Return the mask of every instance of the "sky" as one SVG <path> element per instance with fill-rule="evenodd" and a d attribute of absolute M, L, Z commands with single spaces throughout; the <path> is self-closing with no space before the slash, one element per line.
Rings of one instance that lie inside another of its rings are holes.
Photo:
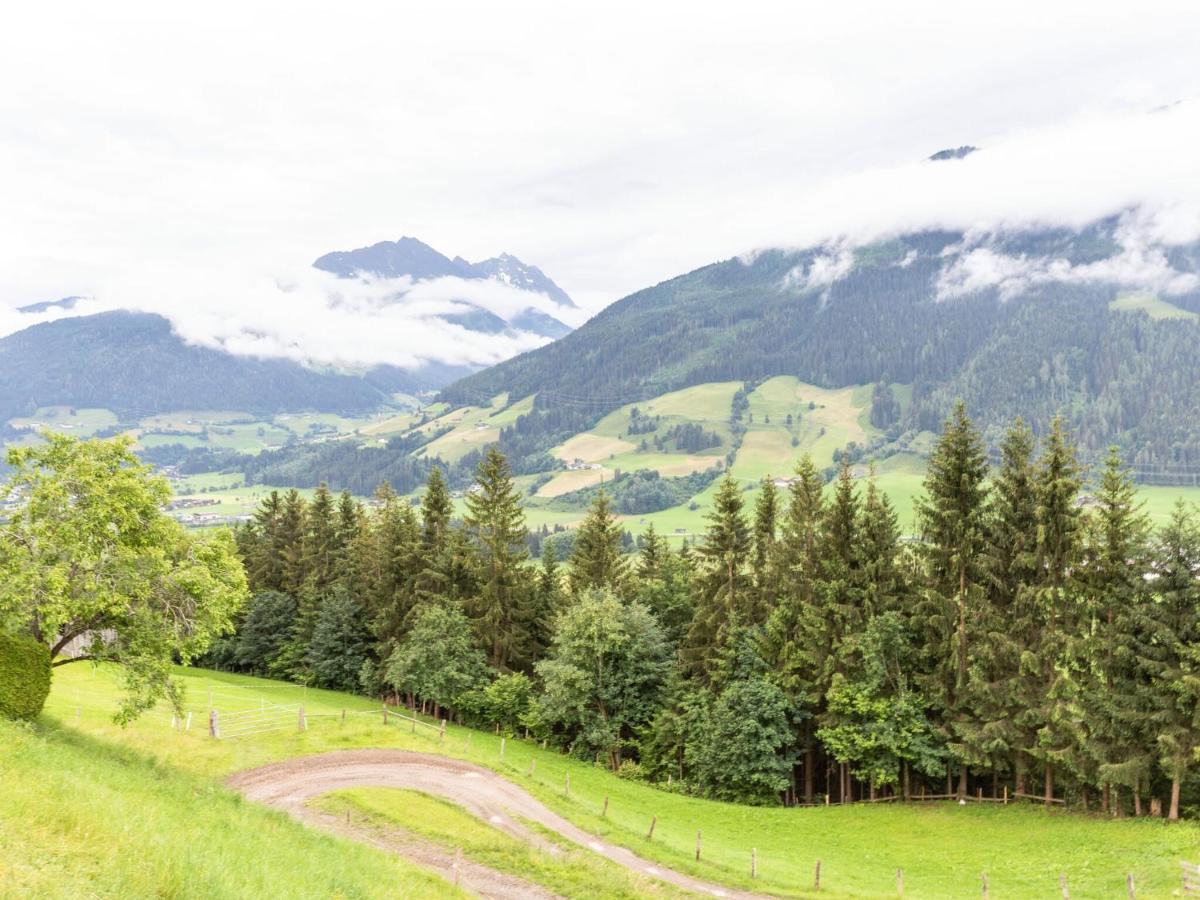
<path fill-rule="evenodd" d="M 122 305 L 165 312 L 188 339 L 251 352 L 327 361 L 410 362 L 422 355 L 484 364 L 533 345 L 525 334 L 486 346 L 430 319 L 470 285 L 424 286 L 419 312 L 394 310 L 381 285 L 335 285 L 308 270 L 317 255 L 411 235 L 473 261 L 506 251 L 542 268 L 589 313 L 637 289 L 708 263 L 763 247 L 852 242 L 928 224 L 975 229 L 1033 222 L 1077 223 L 1141 203 L 1146 233 L 1171 242 L 1200 237 L 1200 7 L 1186 2 L 1017 2 L 1000 4 L 892 3 L 817 4 L 777 3 L 356 3 L 39 3 L 9 10 L 0 40 L 0 306 L 0 333 L 21 326 L 13 306 L 79 294 L 97 309 Z M 923 162 L 931 152 L 965 143 L 983 151 L 949 165 Z"/>

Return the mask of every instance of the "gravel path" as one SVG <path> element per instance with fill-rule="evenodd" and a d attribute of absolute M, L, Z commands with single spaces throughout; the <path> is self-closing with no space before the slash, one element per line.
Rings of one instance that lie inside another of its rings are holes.
<path fill-rule="evenodd" d="M 498 829 L 554 853 L 557 847 L 521 824 L 515 817 L 531 821 L 628 869 L 706 896 L 748 899 L 758 896 L 706 882 L 644 859 L 625 848 L 604 842 L 553 812 L 521 788 L 485 768 L 451 758 L 404 751 L 379 749 L 335 752 L 290 760 L 237 774 L 228 780 L 229 786 L 251 799 L 283 810 L 302 821 L 389 849 L 452 878 L 453 859 L 431 842 L 390 840 L 375 833 L 343 824 L 337 817 L 306 807 L 308 800 L 329 792 L 356 787 L 384 787 L 412 789 L 447 798 Z M 539 886 L 466 861 L 461 870 L 461 884 L 483 896 L 520 899 L 554 897 Z"/>

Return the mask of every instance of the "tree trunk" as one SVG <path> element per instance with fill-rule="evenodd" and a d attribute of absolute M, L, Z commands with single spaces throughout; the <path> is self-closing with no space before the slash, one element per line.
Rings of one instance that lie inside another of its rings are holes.
<path fill-rule="evenodd" d="M 1179 817 L 1179 806 L 1181 783 L 1181 777 L 1177 773 L 1172 780 L 1169 811 L 1167 817 L 1169 821 L 1178 821 Z"/>
<path fill-rule="evenodd" d="M 806 803 L 812 803 L 814 799 L 815 751 L 811 744 L 805 750 L 804 771 L 804 798 Z"/>
<path fill-rule="evenodd" d="M 1047 808 L 1052 805 L 1053 795 L 1054 778 L 1053 765 L 1048 762 L 1045 767 L 1044 796 L 1044 804 Z"/>
<path fill-rule="evenodd" d="M 953 795 L 953 787 L 952 772 L 950 767 L 948 764 L 946 775 L 946 787 L 945 792 L 947 796 Z"/>
<path fill-rule="evenodd" d="M 911 792 L 910 769 L 908 761 L 903 761 L 902 778 L 902 784 L 903 798 L 906 802 L 911 800 Z"/>
<path fill-rule="evenodd" d="M 1140 791 L 1140 781 L 1133 789 L 1133 795 L 1134 815 L 1138 817 L 1142 816 L 1143 812 Z"/>
<path fill-rule="evenodd" d="M 961 800 L 965 798 L 968 790 L 969 769 L 965 763 L 960 769 L 957 793 L 957 799 Z"/>
<path fill-rule="evenodd" d="M 1016 755 L 1015 764 L 1015 791 L 1020 794 L 1027 793 L 1027 771 L 1025 755 L 1022 751 L 1018 751 Z"/>
<path fill-rule="evenodd" d="M 1109 813 L 1111 806 L 1111 785 L 1107 782 L 1103 785 L 1101 799 L 1101 813 Z"/>
<path fill-rule="evenodd" d="M 876 799 L 876 790 L 874 778 L 873 777 L 870 779 L 869 790 L 869 799 L 873 801 Z"/>

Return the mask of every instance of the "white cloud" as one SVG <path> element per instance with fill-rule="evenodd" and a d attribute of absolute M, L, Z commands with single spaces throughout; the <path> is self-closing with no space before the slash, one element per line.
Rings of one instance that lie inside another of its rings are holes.
<path fill-rule="evenodd" d="M 968 249 L 953 258 L 938 277 L 938 298 L 946 299 L 996 287 L 1002 299 L 1008 299 L 1037 286 L 1054 283 L 1071 284 L 1106 283 L 1170 296 L 1196 290 L 1200 282 L 1195 274 L 1179 272 L 1171 266 L 1161 244 L 1168 243 L 1157 218 L 1144 208 L 1125 215 L 1115 234 L 1121 249 L 1110 257 L 1089 263 L 1073 265 L 1066 259 L 1007 255 L 985 246 Z M 1183 230 L 1169 232 L 1173 235 L 1184 235 L 1185 240 L 1196 240 L 1200 235 L 1187 236 Z"/>
<path fill-rule="evenodd" d="M 15 305 L 72 294 L 164 312 L 191 339 L 318 360 L 489 359 L 527 346 L 526 337 L 485 346 L 422 313 L 454 301 L 455 285 L 432 284 L 410 291 L 408 312 L 377 302 L 387 286 L 322 284 L 305 271 L 320 254 L 408 234 L 472 259 L 509 251 L 540 267 L 588 309 L 747 247 L 824 245 L 837 249 L 913 227 L 992 228 L 1031 222 L 1075 224 L 1143 203 L 1147 248 L 1200 235 L 1200 113 L 1186 98 L 1200 95 L 1194 45 L 1200 10 L 1191 0 L 1014 2 L 948 7 L 937 0 L 861 4 L 697 3 L 681 18 L 675 5 L 613 0 L 604 12 L 551 2 L 421 4 L 367 3 L 337 13 L 312 3 L 99 4 L 78 0 L 14 7 L 0 36 L 0 188 L 0 302 Z M 936 149 L 966 143 L 984 148 L 963 161 L 922 163 Z M 1121 264 L 1150 272 L 1156 259 L 1149 249 Z M 980 257 L 975 277 L 1005 263 Z M 519 299 L 487 295 L 498 310 Z M 20 320 L 0 310 L 0 331 Z M 837 271 L 840 249 L 818 276 Z"/>
<path fill-rule="evenodd" d="M 106 285 L 96 296 L 80 300 L 70 311 L 53 308 L 42 314 L 20 314 L 8 309 L 0 318 L 0 328 L 5 334 L 39 322 L 118 309 L 157 313 L 168 318 L 179 335 L 190 343 L 245 355 L 288 358 L 305 363 L 364 366 L 387 363 L 411 367 L 431 360 L 451 364 L 488 365 L 546 343 L 545 337 L 513 329 L 501 334 L 483 335 L 437 317 L 483 307 L 506 319 L 525 308 L 557 309 L 549 298 L 489 281 L 447 278 L 412 284 L 409 279 L 342 279 L 315 269 L 303 270 L 284 282 L 267 278 L 232 278 L 215 273 L 163 291 L 175 273 L 148 268 Z"/>

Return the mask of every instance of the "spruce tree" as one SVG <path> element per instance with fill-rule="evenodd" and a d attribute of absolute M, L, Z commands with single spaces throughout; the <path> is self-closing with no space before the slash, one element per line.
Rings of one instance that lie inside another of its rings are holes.
<path fill-rule="evenodd" d="M 243 531 L 248 535 L 241 547 L 245 560 L 249 584 L 252 590 L 280 592 L 284 590 L 284 556 L 282 551 L 280 530 L 283 511 L 283 502 L 277 490 L 272 490 L 255 511 L 252 521 Z"/>
<path fill-rule="evenodd" d="M 1200 658 L 1200 528 L 1193 513 L 1179 501 L 1168 524 L 1159 536 L 1155 553 L 1155 601 L 1143 606 L 1145 638 L 1138 645 L 1139 665 L 1143 675 L 1143 708 L 1149 711 L 1153 746 L 1160 766 L 1171 783 L 1168 820 L 1179 819 L 1181 785 L 1193 764 L 1200 744 L 1200 686 L 1195 675 Z"/>
<path fill-rule="evenodd" d="M 822 695 L 818 685 L 830 652 L 822 629 L 819 634 L 811 631 L 818 618 L 816 593 L 820 578 L 820 554 L 823 543 L 824 505 L 822 480 L 810 456 L 805 454 L 799 462 L 788 491 L 788 503 L 782 519 L 781 534 L 773 564 L 776 569 L 779 599 L 767 622 L 765 639 L 766 655 L 773 668 L 773 676 L 793 706 L 806 709 L 808 714 L 796 739 L 796 748 L 803 752 L 803 793 L 807 803 L 813 800 L 815 788 L 815 739 L 811 718 L 820 712 Z"/>
<path fill-rule="evenodd" d="M 424 543 L 431 558 L 438 556 L 445 550 L 453 509 L 453 502 L 440 467 L 435 466 L 430 470 L 421 504 L 421 515 Z"/>
<path fill-rule="evenodd" d="M 772 480 L 767 477 L 762 480 L 758 497 L 755 506 L 752 536 L 753 546 L 750 566 L 754 583 L 755 601 L 750 611 L 748 624 L 763 625 L 777 601 L 777 570 L 773 563 L 776 550 L 778 525 L 778 492 Z"/>
<path fill-rule="evenodd" d="M 1032 590 L 1037 578 L 1037 507 L 1034 460 L 1035 440 L 1032 431 L 1018 418 L 1000 445 L 1000 461 L 993 482 L 983 561 L 986 580 L 985 606 L 978 618 L 978 636 L 972 647 L 970 695 L 974 713 L 970 732 L 964 736 L 976 758 L 988 759 L 994 772 L 1008 766 L 1016 775 L 1016 789 L 1024 794 L 1032 761 L 1026 750 L 1033 745 L 1036 728 L 1026 722 L 1026 712 L 1036 705 L 1041 683 L 1021 667 L 1022 655 L 1036 643 L 1040 617 Z"/>
<path fill-rule="evenodd" d="M 743 624 L 749 621 L 754 604 L 753 585 L 747 571 L 751 550 L 751 538 L 743 512 L 742 493 L 736 481 L 727 473 L 714 495 L 712 511 L 706 515 L 709 525 L 697 550 L 696 607 L 687 638 L 685 656 L 689 670 L 694 674 L 707 679 L 711 662 L 721 650 L 730 627 L 737 623 Z"/>
<path fill-rule="evenodd" d="M 1082 481 L 1074 447 L 1060 419 L 1056 417 L 1046 438 L 1036 471 L 1036 519 L 1038 580 L 1034 591 L 1040 614 L 1038 633 L 1027 657 L 1041 681 L 1041 701 L 1030 708 L 1039 732 L 1033 754 L 1043 762 L 1045 800 L 1048 806 L 1053 797 L 1056 770 L 1064 768 L 1082 777 L 1087 767 L 1082 726 L 1083 715 L 1081 689 L 1085 650 L 1082 639 L 1080 566 L 1083 542 L 1083 514 L 1078 502 Z"/>
<path fill-rule="evenodd" d="M 942 724 L 949 748 L 960 763 L 958 794 L 965 794 L 970 750 L 965 738 L 971 729 L 968 684 L 972 634 L 983 600 L 982 560 L 987 529 L 987 458 L 981 436 L 966 413 L 965 405 L 960 400 L 945 425 L 931 456 L 924 482 L 924 496 L 916 503 L 927 581 L 923 611 L 927 639 L 926 650 L 931 696 L 938 698 L 942 711 Z"/>
<path fill-rule="evenodd" d="M 610 501 L 605 491 L 601 490 L 596 496 L 576 533 L 570 564 L 570 582 L 572 592 L 577 596 L 591 589 L 608 589 L 618 594 L 622 593 L 627 575 L 627 563 L 622 553 L 622 532 L 612 511 Z"/>
<path fill-rule="evenodd" d="M 1095 495 L 1096 506 L 1088 524 L 1084 576 L 1089 626 L 1086 630 L 1087 700 L 1085 704 L 1088 750 L 1097 765 L 1103 792 L 1103 808 L 1120 807 L 1110 799 L 1111 785 L 1128 786 L 1133 798 L 1135 814 L 1141 814 L 1142 788 L 1147 784 L 1152 761 L 1152 742 L 1145 716 L 1136 649 L 1141 638 L 1140 625 L 1143 609 L 1149 598 L 1145 574 L 1148 569 L 1150 524 L 1137 497 L 1131 475 L 1124 469 L 1118 448 L 1110 447 Z"/>
<path fill-rule="evenodd" d="M 527 535 L 523 512 L 507 459 L 496 447 L 491 446 L 476 471 L 477 487 L 467 495 L 464 524 L 475 545 L 479 558 L 479 590 L 472 603 L 472 615 L 478 636 L 486 648 L 490 665 L 503 672 L 526 651 L 530 599 L 529 580 L 523 566 L 528 556 Z"/>

